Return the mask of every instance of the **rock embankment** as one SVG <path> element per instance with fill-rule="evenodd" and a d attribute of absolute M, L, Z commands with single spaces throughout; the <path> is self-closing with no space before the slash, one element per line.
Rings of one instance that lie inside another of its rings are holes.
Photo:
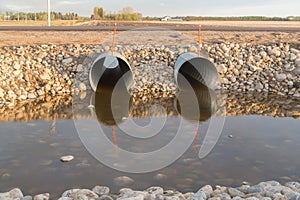
<path fill-rule="evenodd" d="M 217 44 L 207 47 L 210 57 L 213 58 L 218 68 L 218 70 L 221 75 L 221 81 L 224 89 L 242 91 L 273 92 L 282 95 L 290 94 L 300 98 L 300 51 L 296 49 L 292 48 L 288 45 L 281 44 L 277 45 L 262 45 L 240 44 L 230 44 Z"/>
<path fill-rule="evenodd" d="M 235 187 L 217 186 L 214 188 L 210 185 L 203 186 L 196 192 L 192 192 L 182 193 L 178 191 L 170 190 L 165 190 L 161 187 L 151 187 L 143 191 L 138 191 L 127 188 L 121 189 L 118 194 L 112 194 L 109 187 L 103 186 L 96 186 L 91 189 L 71 189 L 64 192 L 58 200 L 70 200 L 83 199 L 90 200 L 94 199 L 103 200 L 224 200 L 267 200 L 296 200 L 300 199 L 300 183 L 296 182 L 289 182 L 283 185 L 276 181 L 265 181 L 267 182 L 262 182 L 256 185 L 249 185 L 246 181 L 242 186 L 234 188 Z M 18 199 L 25 200 L 29 199 L 40 200 L 47 200 L 51 198 L 49 193 L 40 194 L 33 196 L 24 196 L 21 190 L 16 188 L 6 193 L 0 193 L 0 199 L 7 199 L 11 200 Z"/>
<path fill-rule="evenodd" d="M 89 67 L 93 60 L 99 54 L 104 51 L 110 51 L 109 47 L 99 48 L 92 45 L 31 45 L 33 46 L 3 47 L 0 50 L 0 103 L 12 106 L 17 100 L 35 99 L 39 97 L 53 96 L 73 93 L 89 89 L 88 76 Z M 235 90 L 238 92 L 270 92 L 282 95 L 290 95 L 296 97 L 300 97 L 300 51 L 291 47 L 287 44 L 261 45 L 226 43 L 205 45 L 204 48 L 208 53 L 210 59 L 215 63 L 220 75 L 221 88 L 227 90 Z M 154 93 L 167 91 L 172 94 L 176 89 L 172 75 L 173 71 L 168 69 L 174 66 L 175 61 L 179 55 L 185 52 L 197 52 L 197 47 L 192 45 L 182 46 L 145 46 L 117 46 L 116 50 L 120 52 L 129 62 L 133 68 L 138 67 L 139 69 L 135 71 L 135 84 L 131 90 L 140 92 L 149 89 L 153 85 L 157 86 Z M 156 79 L 151 78 L 144 72 L 150 70 Z M 165 71 L 161 69 L 161 65 L 167 67 Z M 148 93 L 153 91 L 150 89 Z"/>

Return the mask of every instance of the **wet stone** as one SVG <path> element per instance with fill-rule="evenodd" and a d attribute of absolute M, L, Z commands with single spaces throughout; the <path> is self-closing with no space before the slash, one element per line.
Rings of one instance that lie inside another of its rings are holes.
<path fill-rule="evenodd" d="M 198 193 L 193 194 L 190 198 L 190 200 L 206 200 L 207 198 L 206 194 L 204 193 L 206 192 L 200 191 L 196 192 Z"/>
<path fill-rule="evenodd" d="M 101 196 L 102 195 L 107 195 L 111 192 L 110 191 L 109 187 L 105 186 L 95 186 L 92 190 L 92 191 Z"/>
<path fill-rule="evenodd" d="M 99 196 L 94 192 L 90 190 L 86 189 L 81 189 L 77 191 L 74 195 L 74 199 L 82 200 L 85 199 L 97 199 Z"/>
<path fill-rule="evenodd" d="M 202 191 L 203 192 L 204 192 L 207 198 L 211 197 L 211 196 L 213 192 L 213 190 L 212 186 L 208 185 L 203 186 L 202 188 L 200 188 L 198 192 Z"/>
<path fill-rule="evenodd" d="M 100 200 L 113 200 L 115 199 L 110 196 L 106 195 L 102 195 L 102 196 L 97 199 Z"/>
<path fill-rule="evenodd" d="M 62 197 L 73 197 L 74 194 L 80 190 L 81 189 L 72 189 L 65 191 L 62 195 Z"/>
<path fill-rule="evenodd" d="M 50 194 L 49 193 L 45 193 L 43 194 L 39 194 L 34 196 L 33 200 L 48 200 L 50 198 Z"/>
<path fill-rule="evenodd" d="M 13 189 L 8 192 L 4 193 L 0 193 L 0 199 L 16 199 L 21 198 L 23 197 L 23 193 L 22 192 L 19 188 L 15 188 Z"/>
<path fill-rule="evenodd" d="M 237 189 L 233 188 L 228 188 L 228 193 L 229 193 L 231 197 L 237 197 L 235 196 L 243 197 L 245 194 Z"/>
<path fill-rule="evenodd" d="M 253 186 L 248 189 L 248 193 L 259 193 L 263 192 L 263 189 L 259 186 Z"/>
<path fill-rule="evenodd" d="M 146 190 L 149 194 L 159 195 L 162 195 L 164 192 L 163 188 L 159 187 L 151 187 Z"/>
<path fill-rule="evenodd" d="M 31 196 L 27 196 L 29 195 L 23 197 L 19 200 L 32 200 L 34 198 Z"/>

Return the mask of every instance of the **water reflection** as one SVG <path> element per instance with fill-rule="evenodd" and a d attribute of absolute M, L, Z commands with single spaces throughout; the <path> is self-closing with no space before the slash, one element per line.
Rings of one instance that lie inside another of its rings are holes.
<path fill-rule="evenodd" d="M 118 104 L 112 105 L 112 100 L 113 90 L 109 88 L 98 88 L 96 93 L 91 93 L 90 106 L 93 105 L 92 114 L 96 114 L 98 120 L 101 124 L 108 125 L 115 125 L 129 118 L 165 117 L 168 116 L 181 116 L 181 112 L 183 109 L 187 110 L 183 118 L 196 121 L 206 121 L 216 112 L 218 107 L 217 102 L 217 96 L 215 92 L 203 85 L 200 85 L 192 90 L 183 90 L 179 92 L 177 96 L 163 99 L 159 99 L 155 102 L 154 98 L 147 102 L 140 101 L 129 94 L 125 88 L 118 88 L 116 92 L 119 100 Z M 191 104 L 191 98 L 192 94 L 196 96 L 198 108 L 198 112 Z M 153 109 L 155 104 L 163 107 L 161 108 L 150 111 L 151 107 Z M 112 106 L 114 110 L 115 115 L 113 115 Z"/>
<path fill-rule="evenodd" d="M 299 134 L 300 124 L 298 119 L 300 111 L 299 100 L 267 94 L 226 94 L 227 119 L 221 137 L 213 151 L 205 159 L 199 160 L 197 152 L 201 146 L 212 114 L 219 111 L 214 107 L 220 103 L 213 100 L 213 93 L 209 95 L 211 99 L 203 98 L 207 93 L 203 90 L 197 94 L 201 112 L 201 116 L 194 116 L 190 120 L 200 120 L 200 124 L 197 138 L 183 156 L 170 166 L 158 171 L 139 175 L 119 172 L 106 167 L 93 158 L 85 149 L 79 139 L 74 126 L 72 111 L 71 98 L 63 97 L 45 102 L 45 99 L 17 104 L 14 108 L 1 107 L 0 152 L 0 187 L 4 192 L 14 187 L 21 187 L 26 194 L 50 192 L 53 198 L 57 197 L 65 190 L 69 188 L 90 188 L 96 185 L 108 185 L 115 192 L 122 187 L 131 187 L 137 189 L 144 189 L 152 185 L 160 185 L 167 189 L 177 189 L 183 191 L 195 191 L 204 184 L 237 186 L 243 181 L 254 183 L 261 181 L 273 179 L 283 182 L 296 180 L 300 179 L 299 170 L 300 166 L 299 153 L 300 138 Z M 134 143 L 135 141 L 126 136 L 115 126 L 113 135 L 112 127 L 117 122 L 111 118 L 111 109 L 109 105 L 109 91 L 103 91 L 103 94 L 99 93 L 94 96 L 97 101 L 91 102 L 92 94 L 78 95 L 78 118 L 84 120 L 89 119 L 93 113 L 97 116 L 97 120 L 105 126 L 107 136 L 111 141 L 115 141 L 119 148 L 123 148 L 136 152 L 142 152 L 141 149 L 151 150 L 162 146 L 172 139 L 178 127 L 178 117 L 186 118 L 180 112 L 182 106 L 188 106 L 188 100 L 178 106 L 177 97 L 169 97 L 162 99 L 149 99 L 145 102 L 140 98 L 130 96 L 129 104 L 120 106 L 120 114 L 117 121 L 125 121 L 133 117 L 137 124 L 145 125 L 149 124 L 149 116 L 155 117 L 168 116 L 165 129 L 161 130 L 164 136 L 153 144 L 141 143 L 127 147 L 128 141 Z M 131 185 L 117 185 L 113 180 L 117 177 L 126 175 L 135 180 Z M 75 160 L 70 163 L 60 163 L 59 157 L 68 154 L 75 155 Z M 157 103 L 164 107 L 165 112 L 152 112 L 150 108 Z M 52 120 L 56 120 L 56 133 L 51 133 Z M 123 106 L 126 106 L 129 112 L 122 112 Z M 205 111 L 206 106 L 211 108 L 210 112 Z"/>
<path fill-rule="evenodd" d="M 300 104 L 299 99 L 295 99 L 291 97 L 279 96 L 275 94 L 261 93 L 224 93 L 221 99 L 216 98 L 218 105 L 226 105 L 226 116 L 259 115 L 277 117 L 287 117 L 300 118 Z M 57 96 L 53 97 L 49 96 L 48 97 L 29 101 L 18 102 L 15 106 L 11 107 L 0 105 L 0 121 L 4 122 L 11 121 L 25 122 L 32 120 L 42 120 L 69 119 L 73 119 L 72 104 L 72 96 L 66 95 L 68 96 Z M 157 104 L 166 105 L 166 110 L 169 116 L 176 116 L 180 111 L 174 102 L 174 97 L 152 98 L 146 101 L 142 100 L 142 97 L 137 97 L 133 96 L 131 108 L 130 117 L 144 117 L 148 116 L 150 105 Z M 81 105 L 81 118 L 86 118 L 91 115 L 90 110 L 85 107 L 86 105 L 90 105 L 91 94 L 85 92 L 77 95 L 78 100 L 77 105 Z M 211 105 L 212 111 L 214 111 L 214 105 Z"/>

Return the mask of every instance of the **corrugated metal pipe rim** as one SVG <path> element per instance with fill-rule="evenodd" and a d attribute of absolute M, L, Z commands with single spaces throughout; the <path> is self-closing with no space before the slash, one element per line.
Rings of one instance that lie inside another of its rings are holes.
<path fill-rule="evenodd" d="M 217 70 L 215 66 L 211 61 L 206 58 L 202 57 L 200 57 L 196 54 L 192 53 L 184 53 L 177 58 L 174 68 L 174 77 L 178 87 L 182 90 L 182 82 L 180 81 L 179 74 L 183 75 L 189 82 L 192 81 L 194 82 L 197 81 L 211 89 L 216 89 L 218 81 L 219 81 L 219 75 Z"/>
<path fill-rule="evenodd" d="M 91 87 L 93 91 L 97 91 L 97 89 L 100 79 L 110 80 L 108 84 L 116 84 L 112 82 L 110 81 L 117 81 L 121 78 L 123 78 L 127 88 L 128 90 L 133 81 L 133 74 L 130 66 L 128 62 L 120 53 L 116 52 L 115 51 L 113 55 L 111 52 L 106 52 L 101 54 L 100 54 L 93 63 L 90 69 L 89 74 L 89 80 Z M 129 72 L 130 76 L 128 76 L 127 72 Z M 127 76 L 123 77 L 122 76 L 126 74 L 126 75 Z M 117 80 L 113 80 L 114 77 Z M 107 77 L 111 75 L 113 76 L 109 77 Z"/>

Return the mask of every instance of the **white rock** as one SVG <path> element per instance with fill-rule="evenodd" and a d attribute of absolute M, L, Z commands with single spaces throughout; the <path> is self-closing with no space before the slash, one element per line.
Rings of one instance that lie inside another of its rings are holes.
<path fill-rule="evenodd" d="M 15 70 L 19 70 L 21 68 L 20 64 L 16 63 L 15 65 L 14 63 L 14 68 Z"/>
<path fill-rule="evenodd" d="M 300 98 L 300 93 L 295 93 L 293 96 L 293 97 L 298 98 Z"/>
<path fill-rule="evenodd" d="M 191 46 L 189 49 L 190 52 L 197 52 L 198 50 L 198 48 L 194 46 Z"/>
<path fill-rule="evenodd" d="M 14 91 L 10 90 L 7 92 L 9 98 L 12 99 L 16 99 L 17 96 L 16 95 Z"/>
<path fill-rule="evenodd" d="M 81 189 L 74 194 L 74 199 L 97 199 L 100 197 L 97 194 L 90 190 L 86 189 Z"/>
<path fill-rule="evenodd" d="M 294 70 L 295 68 L 295 67 L 289 64 L 286 64 L 284 67 L 285 71 L 290 72 Z"/>
<path fill-rule="evenodd" d="M 300 75 L 300 67 L 298 67 L 292 72 L 296 75 Z"/>
<path fill-rule="evenodd" d="M 236 82 L 236 79 L 233 75 L 230 79 L 231 82 L 234 83 Z"/>
<path fill-rule="evenodd" d="M 19 199 L 23 197 L 23 195 L 22 191 L 18 188 L 15 188 L 13 189 L 8 192 L 4 193 L 0 193 L 0 199 Z"/>
<path fill-rule="evenodd" d="M 292 53 L 291 55 L 290 53 L 290 60 L 293 61 L 297 59 L 297 56 L 296 55 Z"/>
<path fill-rule="evenodd" d="M 77 71 L 80 72 L 84 71 L 83 70 L 83 65 L 81 64 L 80 63 L 77 67 Z"/>
<path fill-rule="evenodd" d="M 48 75 L 50 74 L 44 73 L 40 75 L 40 78 L 43 80 L 49 80 L 52 78 Z"/>
<path fill-rule="evenodd" d="M 81 189 L 71 189 L 69 190 L 65 190 L 67 191 L 63 192 L 62 197 L 70 197 L 75 196 L 73 195 Z"/>
<path fill-rule="evenodd" d="M 85 84 L 84 83 L 80 83 L 79 86 L 79 90 L 82 91 L 86 91 L 86 89 L 87 89 Z"/>
<path fill-rule="evenodd" d="M 253 72 L 257 71 L 257 67 L 253 65 L 251 65 L 250 68 L 251 71 Z"/>
<path fill-rule="evenodd" d="M 294 82 L 293 84 L 293 81 L 288 81 L 288 86 L 291 86 L 289 87 L 293 86 Z"/>
<path fill-rule="evenodd" d="M 264 88 L 263 84 L 259 82 L 255 87 L 255 89 L 260 90 L 262 90 Z"/>
<path fill-rule="evenodd" d="M 18 99 L 22 100 L 26 100 L 27 98 L 27 96 L 25 95 L 20 95 Z"/>
<path fill-rule="evenodd" d="M 151 187 L 145 190 L 150 194 L 159 195 L 162 195 L 164 191 L 162 187 L 156 187 L 158 186 L 154 187 Z"/>
<path fill-rule="evenodd" d="M 276 78 L 278 81 L 282 81 L 286 79 L 287 78 L 286 74 L 276 74 Z"/>
<path fill-rule="evenodd" d="M 72 63 L 73 59 L 71 58 L 67 58 L 62 60 L 62 64 L 64 64 L 64 65 Z"/>
<path fill-rule="evenodd" d="M 101 196 L 104 195 L 105 195 L 109 194 L 110 190 L 109 187 L 105 186 L 95 186 L 92 190 L 93 192 Z"/>
<path fill-rule="evenodd" d="M 69 162 L 73 160 L 74 158 L 74 156 L 70 155 L 65 155 L 67 156 L 63 156 L 59 159 L 63 162 Z"/>
<path fill-rule="evenodd" d="M 261 51 L 260 54 L 261 57 L 263 58 L 267 57 L 267 53 L 265 51 Z"/>
<path fill-rule="evenodd" d="M 19 76 L 21 72 L 20 70 L 16 70 L 13 72 L 14 76 Z"/>
<path fill-rule="evenodd" d="M 300 51 L 298 49 L 292 48 L 291 47 L 290 52 L 297 55 L 299 52 L 300 54 Z"/>
<path fill-rule="evenodd" d="M 45 193 L 43 194 L 39 194 L 34 196 L 33 200 L 49 200 L 50 196 L 50 194 L 49 193 Z"/>
<path fill-rule="evenodd" d="M 227 66 L 226 68 L 225 64 L 221 64 L 219 65 L 218 65 L 217 69 L 219 73 L 224 74 L 227 72 Z"/>
<path fill-rule="evenodd" d="M 276 49 L 270 49 L 268 52 L 268 53 L 270 56 L 275 55 L 273 56 L 279 57 L 281 54 L 280 50 Z"/>
<path fill-rule="evenodd" d="M 234 68 L 233 70 L 233 74 L 237 76 L 239 75 L 239 73 L 238 69 Z"/>
<path fill-rule="evenodd" d="M 37 90 L 38 97 L 39 96 L 43 96 L 45 94 L 44 90 L 41 89 Z"/>
<path fill-rule="evenodd" d="M 35 94 L 31 93 L 29 93 L 27 97 L 30 99 L 36 99 L 37 98 Z"/>

